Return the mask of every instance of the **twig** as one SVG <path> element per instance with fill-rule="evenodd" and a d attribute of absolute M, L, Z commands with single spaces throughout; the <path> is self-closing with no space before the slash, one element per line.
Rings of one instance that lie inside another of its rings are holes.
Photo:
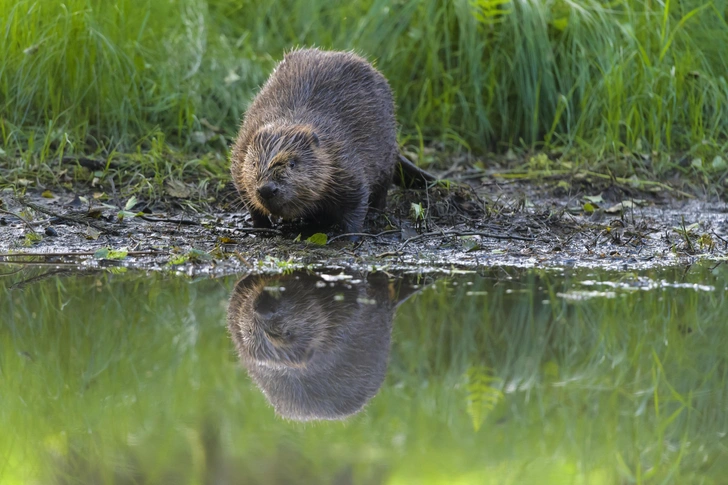
<path fill-rule="evenodd" d="M 724 247 L 728 247 L 728 241 L 727 241 L 719 235 L 713 230 L 713 232 L 712 230 L 714 236 L 724 243 Z"/>
<path fill-rule="evenodd" d="M 55 257 L 64 257 L 87 256 L 93 256 L 96 251 L 86 251 L 82 252 L 67 252 L 45 253 L 33 253 L 29 252 L 15 253 L 0 253 L 0 258 L 15 257 L 40 257 L 44 258 Z M 168 254 L 166 251 L 129 251 L 126 256 L 156 255 L 159 254 L 161 255 Z"/>
<path fill-rule="evenodd" d="M 331 238 L 327 241 L 327 245 L 333 241 L 342 238 L 352 236 L 366 237 L 377 238 L 383 235 L 402 232 L 400 229 L 395 229 L 393 230 L 387 230 L 376 234 L 366 233 L 346 233 L 337 235 Z"/>
<path fill-rule="evenodd" d="M 279 236 L 283 234 L 280 230 L 269 228 L 261 228 L 245 227 L 240 228 L 235 228 L 231 230 L 234 232 L 240 232 L 250 234 L 264 234 L 277 235 Z"/>
<path fill-rule="evenodd" d="M 57 267 L 63 266 L 70 267 L 78 267 L 80 263 L 62 262 L 57 262 L 49 263 L 45 261 L 29 261 L 31 260 L 21 261 L 6 260 L 1 262 L 4 265 L 25 265 L 30 266 L 34 265 L 39 266 L 46 266 L 50 264 Z"/>
<path fill-rule="evenodd" d="M 381 258 L 389 256 L 401 256 L 403 252 L 399 251 L 387 251 L 376 255 L 375 258 Z"/>
<path fill-rule="evenodd" d="M 432 236 L 456 236 L 460 237 L 465 236 L 471 236 L 475 235 L 497 239 L 528 241 L 535 241 L 535 238 L 510 235 L 501 235 L 475 231 L 435 231 L 421 234 L 411 237 L 404 241 L 398 250 L 402 251 L 406 245 L 413 241 Z"/>
<path fill-rule="evenodd" d="M 239 261 L 246 265 L 249 269 L 254 269 L 254 266 L 244 257 L 242 255 L 239 251 L 235 250 L 233 253 Z"/>
<path fill-rule="evenodd" d="M 18 273 L 22 271 L 23 271 L 24 268 L 22 267 L 14 271 L 0 273 L 0 277 L 10 276 Z"/>
<path fill-rule="evenodd" d="M 64 275 L 83 274 L 89 272 L 85 270 L 63 269 L 55 269 L 44 273 L 31 277 L 16 283 L 10 286 L 9 289 L 21 289 L 26 286 L 30 284 L 38 282 L 51 277 Z"/>
<path fill-rule="evenodd" d="M 59 214 L 43 206 L 33 203 L 22 197 L 17 198 L 20 203 L 37 211 L 51 216 L 77 224 L 83 225 L 87 225 L 104 233 L 115 235 L 119 235 L 119 232 L 115 230 L 85 219 L 81 217 Z"/>
<path fill-rule="evenodd" d="M 136 216 L 143 220 L 150 222 L 164 222 L 177 224 L 182 225 L 200 225 L 200 222 L 192 220 L 184 219 L 179 219 L 157 218 L 141 215 Z"/>
<path fill-rule="evenodd" d="M 30 222 L 18 214 L 12 212 L 4 209 L 0 209 L 0 213 L 2 213 L 10 215 L 19 219 L 24 223 L 25 223 L 32 233 L 37 235 L 38 233 L 35 231 Z"/>

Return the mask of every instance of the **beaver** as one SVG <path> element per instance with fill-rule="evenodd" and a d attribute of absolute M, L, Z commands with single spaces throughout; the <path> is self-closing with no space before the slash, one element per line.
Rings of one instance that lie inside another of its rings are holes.
<path fill-rule="evenodd" d="M 298 271 L 288 275 L 262 276 L 258 275 L 245 277 L 236 284 L 228 308 L 227 325 L 242 364 L 281 417 L 298 421 L 342 419 L 358 412 L 378 391 L 385 377 L 390 344 L 391 326 L 395 308 L 422 287 L 405 280 L 391 281 L 383 272 L 359 279 L 358 283 L 347 281 L 328 282 L 321 276 Z"/>
<path fill-rule="evenodd" d="M 231 152 L 231 171 L 233 182 L 250 212 L 254 227 L 271 227 L 270 215 L 287 220 L 301 218 L 323 225 L 339 224 L 344 233 L 361 233 L 368 209 L 385 209 L 388 188 L 392 181 L 398 157 L 394 98 L 386 78 L 363 58 L 351 52 L 327 51 L 311 48 L 290 51 L 277 66 L 248 109 Z"/>

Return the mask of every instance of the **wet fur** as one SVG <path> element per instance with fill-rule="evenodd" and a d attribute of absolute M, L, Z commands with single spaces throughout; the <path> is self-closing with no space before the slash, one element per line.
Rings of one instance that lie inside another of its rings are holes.
<path fill-rule="evenodd" d="M 368 209 L 385 209 L 388 186 L 392 183 L 397 156 L 396 131 L 393 94 L 385 78 L 364 59 L 350 52 L 332 52 L 315 49 L 302 49 L 288 53 L 274 71 L 248 109 L 231 154 L 231 170 L 233 181 L 251 214 L 255 227 L 270 227 L 270 216 L 288 219 L 304 218 L 326 225 L 338 223 L 344 232 L 361 232 Z M 265 201 L 258 196 L 257 188 L 273 180 L 279 189 L 276 201 Z M 290 167 L 290 160 L 295 160 L 295 167 Z"/>

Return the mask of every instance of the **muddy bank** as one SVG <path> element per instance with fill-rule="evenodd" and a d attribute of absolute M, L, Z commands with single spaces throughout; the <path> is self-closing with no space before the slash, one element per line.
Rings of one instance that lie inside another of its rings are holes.
<path fill-rule="evenodd" d="M 728 254 L 728 205 L 724 202 L 677 198 L 673 193 L 642 193 L 611 186 L 564 190 L 564 184 L 503 183 L 488 179 L 476 187 L 464 184 L 434 187 L 427 191 L 391 188 L 387 211 L 368 220 L 367 234 L 354 244 L 336 236 L 336 231 L 289 223 L 276 226 L 275 231 L 253 230 L 247 212 L 238 210 L 234 198 L 191 207 L 172 199 L 151 204 L 130 199 L 124 205 L 95 202 L 92 193 L 81 188 L 52 194 L 28 192 L 22 199 L 9 194 L 3 195 L 0 217 L 0 262 L 98 267 L 118 267 L 220 274 L 247 272 L 272 272 L 302 267 L 337 267 L 354 269 L 385 268 L 419 271 L 478 268 L 502 265 L 525 267 L 565 266 L 631 269 L 691 263 L 699 259 L 724 260 Z M 328 234 L 325 241 L 318 231 Z"/>

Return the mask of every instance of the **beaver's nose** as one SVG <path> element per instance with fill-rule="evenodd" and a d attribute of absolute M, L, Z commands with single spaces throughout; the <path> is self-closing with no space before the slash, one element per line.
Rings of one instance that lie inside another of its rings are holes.
<path fill-rule="evenodd" d="M 258 187 L 257 191 L 263 199 L 269 199 L 275 196 L 278 192 L 278 188 L 276 184 L 272 182 L 270 182 Z"/>
<path fill-rule="evenodd" d="M 265 318 L 271 317 L 275 313 L 279 303 L 278 299 L 267 291 L 263 291 L 254 302 L 253 306 L 255 312 Z"/>

